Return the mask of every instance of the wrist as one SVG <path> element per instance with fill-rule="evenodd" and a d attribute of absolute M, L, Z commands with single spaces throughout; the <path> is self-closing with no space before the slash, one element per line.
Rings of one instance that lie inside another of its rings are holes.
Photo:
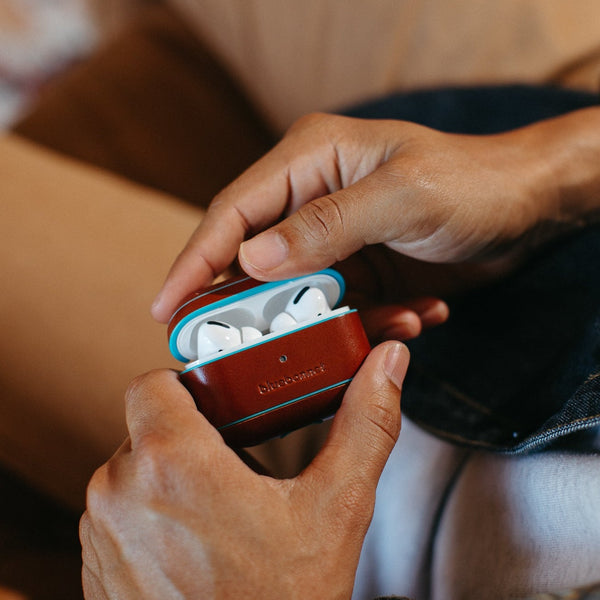
<path fill-rule="evenodd" d="M 589 108 L 576 111 L 563 116 L 541 122 L 523 130 L 528 138 L 527 142 L 531 155 L 539 160 L 543 165 L 539 172 L 543 173 L 544 181 L 539 182 L 540 187 L 537 191 L 540 211 L 540 221 L 550 222 L 570 228 L 583 226 L 594 221 L 600 212 L 600 108 Z"/>

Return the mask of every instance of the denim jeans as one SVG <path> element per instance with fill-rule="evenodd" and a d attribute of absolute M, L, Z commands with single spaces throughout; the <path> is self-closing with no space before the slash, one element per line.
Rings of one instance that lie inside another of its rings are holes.
<path fill-rule="evenodd" d="M 421 427 L 450 441 L 476 447 L 512 453 L 520 453 L 558 444 L 578 449 L 593 450 L 600 418 L 600 226 L 592 226 L 546 247 L 509 277 L 450 303 L 451 315 L 447 323 L 427 332 L 409 344 L 412 356 L 411 366 L 403 395 L 403 411 Z M 440 130 L 457 133 L 484 134 L 503 131 L 598 103 L 599 98 L 593 94 L 549 87 L 508 86 L 428 91 L 400 94 L 365 104 L 342 112 L 351 116 L 411 120 Z"/>

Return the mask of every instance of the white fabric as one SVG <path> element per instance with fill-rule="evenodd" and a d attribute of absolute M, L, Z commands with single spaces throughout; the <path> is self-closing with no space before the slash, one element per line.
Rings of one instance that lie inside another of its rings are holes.
<path fill-rule="evenodd" d="M 375 514 L 364 545 L 352 600 L 367 600 L 382 595 L 405 595 L 416 600 L 444 600 L 525 598 L 538 593 L 566 590 L 600 581 L 600 456 L 551 452 L 521 457 L 510 457 L 463 450 L 430 436 L 405 419 L 400 440 L 390 458 L 378 487 Z"/>
<path fill-rule="evenodd" d="M 559 454 L 553 452 L 519 458 L 482 454 L 473 455 L 462 473 L 445 509 L 436 538 L 432 575 L 433 587 L 432 600 L 456 600 L 464 598 L 485 598 L 489 600 L 503 600 L 509 598 L 524 598 L 536 593 L 555 592 L 600 582 L 600 455 Z"/>
<path fill-rule="evenodd" d="M 365 600 L 384 595 L 404 595 L 416 600 L 428 599 L 430 580 L 430 545 L 437 516 L 448 488 L 452 483 L 467 455 L 466 450 L 451 445 L 425 433 L 404 416 L 401 435 L 392 453 L 380 480 L 377 492 L 375 513 L 364 543 L 356 579 L 353 600 Z"/>

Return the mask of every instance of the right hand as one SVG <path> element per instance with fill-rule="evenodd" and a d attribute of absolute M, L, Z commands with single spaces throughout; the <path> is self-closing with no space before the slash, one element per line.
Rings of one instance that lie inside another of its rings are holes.
<path fill-rule="evenodd" d="M 362 120 L 328 115 L 309 115 L 295 124 L 279 144 L 216 197 L 204 219 L 173 266 L 153 310 L 154 317 L 165 322 L 184 296 L 208 284 L 238 256 L 243 271 L 260 280 L 275 280 L 309 273 L 356 256 L 339 266 L 353 289 L 364 297 L 378 300 L 372 327 L 379 332 L 391 329 L 398 318 L 413 313 L 424 326 L 439 324 L 448 315 L 444 303 L 430 296 L 448 292 L 461 276 L 458 287 L 493 276 L 505 268 L 504 262 L 485 262 L 487 256 L 511 257 L 504 250 L 554 212 L 555 201 L 548 170 L 532 143 L 528 128 L 495 136 L 468 136 L 447 134 L 407 122 Z M 455 263 L 478 259 L 481 263 L 464 271 L 441 269 L 431 263 Z M 355 255 L 369 245 L 370 251 Z"/>
<path fill-rule="evenodd" d="M 96 472 L 88 487 L 88 503 L 80 527 L 83 555 L 83 585 L 87 600 L 191 598 L 338 599 L 350 598 L 363 540 L 372 517 L 378 480 L 401 430 L 400 393 L 410 354 L 400 342 L 389 342 L 373 349 L 349 386 L 333 420 L 329 436 L 315 459 L 294 479 L 280 480 L 255 473 L 225 444 L 220 434 L 206 421 L 173 371 L 156 371 L 136 379 L 127 393 L 127 423 L 130 436 L 110 461 Z"/>

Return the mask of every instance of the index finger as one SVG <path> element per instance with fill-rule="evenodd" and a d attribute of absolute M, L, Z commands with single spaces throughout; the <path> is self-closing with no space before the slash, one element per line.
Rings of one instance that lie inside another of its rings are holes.
<path fill-rule="evenodd" d="M 211 284 L 216 277 L 233 262 L 244 239 L 264 229 L 278 220 L 289 205 L 297 207 L 333 190 L 339 183 L 333 174 L 338 171 L 334 147 L 326 136 L 308 136 L 303 126 L 291 130 L 282 141 L 215 197 L 202 221 L 174 263 L 152 308 L 153 317 L 160 322 L 167 322 L 181 300 L 191 292 Z"/>
<path fill-rule="evenodd" d="M 274 169 L 268 165 L 264 166 L 257 163 L 251 171 L 247 172 L 220 193 L 211 204 L 204 218 L 172 266 L 161 291 L 152 308 L 152 315 L 160 322 L 166 322 L 177 307 L 178 303 L 191 292 L 211 284 L 215 278 L 233 262 L 236 256 L 239 246 L 246 236 L 276 220 L 283 211 L 287 202 L 287 183 L 284 176 L 263 171 Z"/>

